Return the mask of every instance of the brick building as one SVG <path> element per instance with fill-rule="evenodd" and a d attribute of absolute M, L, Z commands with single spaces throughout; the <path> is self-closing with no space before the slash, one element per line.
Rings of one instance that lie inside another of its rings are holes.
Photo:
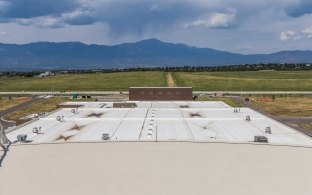
<path fill-rule="evenodd" d="M 129 100 L 132 101 L 191 101 L 193 98 L 193 91 L 191 87 L 162 87 L 130 87 L 129 90 Z"/>

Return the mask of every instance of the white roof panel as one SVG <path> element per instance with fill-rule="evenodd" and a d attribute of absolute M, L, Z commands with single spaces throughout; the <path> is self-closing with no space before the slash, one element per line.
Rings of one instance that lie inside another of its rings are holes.
<path fill-rule="evenodd" d="M 102 134 L 108 134 L 111 141 L 193 141 L 216 142 L 239 142 L 248 143 L 253 142 L 255 136 L 266 136 L 271 144 L 312 146 L 312 139 L 287 126 L 257 112 L 248 108 L 240 108 L 236 114 L 233 108 L 222 102 L 131 102 L 137 104 L 137 108 L 113 108 L 113 102 L 98 102 L 94 103 L 84 102 L 76 102 L 74 103 L 85 105 L 73 113 L 71 108 L 66 108 L 58 110 L 38 120 L 18 128 L 8 134 L 8 138 L 12 141 L 16 141 L 18 134 L 27 134 L 28 141 L 37 142 L 67 142 L 102 141 Z M 33 133 L 33 127 L 41 128 L 41 133 L 37 134 Z M 270 127 L 273 134 L 265 134 L 266 127 Z M 251 121 L 246 121 L 246 116 L 250 116 Z M 61 117 L 62 121 L 57 121 L 57 116 Z"/>

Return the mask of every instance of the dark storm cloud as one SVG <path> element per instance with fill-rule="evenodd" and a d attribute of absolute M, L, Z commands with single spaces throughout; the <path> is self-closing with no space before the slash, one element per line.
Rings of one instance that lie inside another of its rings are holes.
<path fill-rule="evenodd" d="M 302 16 L 306 14 L 311 14 L 312 12 L 312 1 L 310 0 L 302 0 L 301 2 L 296 5 L 291 6 L 286 9 L 286 12 L 289 16 L 294 17 L 298 17 Z"/>
<path fill-rule="evenodd" d="M 311 48 L 311 42 L 312 0 L 208 0 L 0 0 L 0 42 L 14 42 L 22 43 L 36 41 L 80 41 L 88 43 L 97 43 L 112 44 L 139 40 L 149 38 L 156 38 L 170 42 L 183 42 L 191 45 L 212 47 L 232 51 L 240 49 L 247 53 L 258 51 L 272 51 L 286 46 L 290 49 L 299 48 L 303 45 L 307 48 Z"/>
<path fill-rule="evenodd" d="M 177 22 L 186 20 L 190 18 L 195 18 L 199 16 L 206 11 L 206 10 L 199 7 L 193 4 L 187 3 L 186 2 L 166 4 L 156 4 L 157 1 L 147 3 L 142 3 L 138 2 L 134 3 L 125 3 L 120 1 L 112 3 L 108 6 L 104 6 L 100 9 L 96 10 L 96 16 L 99 20 L 107 22 L 110 26 L 114 33 L 135 32 L 139 33 L 149 28 L 162 30 L 166 30 L 167 27 L 173 25 Z"/>
<path fill-rule="evenodd" d="M 75 0 L 2 0 L 4 1 L 0 1 L 3 5 L 5 5 L 4 9 L 1 9 L 0 14 L 1 18 L 4 19 L 29 18 L 49 15 L 55 15 L 60 14 L 66 12 L 72 11 L 78 7 L 79 7 L 79 3 Z"/>
<path fill-rule="evenodd" d="M 225 9 L 217 9 L 213 10 L 213 7 L 201 6 L 200 1 L 192 2 L 185 0 L 178 1 L 174 0 L 165 1 L 163 0 L 149 0 L 151 1 L 135 0 L 114 1 L 106 0 L 9 0 L 0 0 L 0 22 L 15 22 L 22 25 L 31 25 L 35 24 L 42 27 L 55 28 L 63 27 L 64 24 L 75 25 L 82 25 L 91 24 L 98 22 L 108 24 L 112 33 L 117 34 L 136 33 L 140 33 L 148 29 L 161 31 L 178 23 L 182 25 L 187 22 L 191 22 L 212 11 L 227 10 Z"/>
<path fill-rule="evenodd" d="M 98 20 L 93 14 L 86 10 L 78 9 L 76 10 L 68 13 L 62 14 L 60 19 L 65 23 L 67 24 L 74 25 L 85 25 L 92 24 L 98 21 Z"/>
<path fill-rule="evenodd" d="M 48 17 L 49 20 L 53 19 L 62 24 L 49 26 L 52 28 L 56 26 L 64 26 L 64 24 L 75 25 L 81 25 L 92 24 L 96 22 L 105 23 L 109 25 L 113 33 L 120 34 L 130 32 L 139 33 L 147 29 L 154 30 L 163 30 L 178 23 L 188 26 L 196 26 L 210 28 L 231 28 L 236 27 L 247 18 L 267 9 L 275 10 L 276 14 L 280 10 L 285 11 L 290 17 L 298 17 L 307 14 L 312 13 L 312 0 L 306 0 L 297 1 L 293 0 L 277 0 L 273 2 L 268 0 L 264 0 L 252 3 L 248 0 L 234 0 L 230 1 L 222 0 L 199 0 L 195 1 L 183 0 L 148 0 L 73 0 L 0 0 L 0 21 L 5 22 L 16 22 L 25 25 L 30 25 L 36 22 L 45 22 L 44 19 L 38 19 L 38 17 Z M 228 15 L 223 15 L 229 13 L 229 11 L 236 14 Z"/>

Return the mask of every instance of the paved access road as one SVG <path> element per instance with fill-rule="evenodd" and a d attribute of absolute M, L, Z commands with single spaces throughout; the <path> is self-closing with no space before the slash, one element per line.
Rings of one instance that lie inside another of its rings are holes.
<path fill-rule="evenodd" d="M 312 117 L 295 117 L 279 116 L 275 116 L 268 113 L 263 110 L 259 107 L 252 103 L 248 101 L 246 101 L 241 97 L 235 96 L 237 97 L 232 97 L 233 100 L 241 104 L 242 105 L 252 109 L 262 114 L 266 115 L 271 118 L 299 131 L 303 133 L 312 137 L 312 132 L 307 130 L 307 129 L 297 126 L 293 126 L 300 123 L 308 124 L 312 124 Z"/>
<path fill-rule="evenodd" d="M 15 125 L 15 123 L 13 122 L 7 121 L 3 119 L 4 117 L 5 116 L 12 113 L 25 108 L 36 102 L 40 101 L 43 98 L 33 97 L 31 99 L 27 101 L 16 106 L 9 109 L 5 110 L 1 112 L 0 113 L 0 123 L 3 125 L 4 129 L 8 129 L 7 128 Z"/>

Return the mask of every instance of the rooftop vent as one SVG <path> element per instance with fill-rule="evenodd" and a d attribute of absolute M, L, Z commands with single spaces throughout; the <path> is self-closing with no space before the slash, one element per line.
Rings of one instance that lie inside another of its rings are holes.
<path fill-rule="evenodd" d="M 17 136 L 17 140 L 20 142 L 25 143 L 27 139 L 27 135 L 25 134 L 21 134 Z"/>
<path fill-rule="evenodd" d="M 32 132 L 36 134 L 40 134 L 41 132 L 41 127 L 34 127 L 32 131 Z"/>
<path fill-rule="evenodd" d="M 264 136 L 255 136 L 254 138 L 254 142 L 264 143 L 268 143 L 268 138 Z"/>
<path fill-rule="evenodd" d="M 102 140 L 110 140 L 110 137 L 108 133 L 104 133 L 106 134 L 102 134 Z M 117 141 L 117 138 L 116 139 Z"/>
<path fill-rule="evenodd" d="M 271 127 L 266 127 L 265 132 L 267 134 L 272 134 L 272 132 Z"/>
<path fill-rule="evenodd" d="M 147 136 L 150 138 L 152 138 L 152 133 L 148 133 Z"/>
<path fill-rule="evenodd" d="M 64 116 L 58 116 L 57 115 L 56 120 L 60 122 L 64 121 Z"/>
<path fill-rule="evenodd" d="M 251 120 L 250 116 L 246 116 L 246 120 L 245 118 L 246 121 L 251 121 Z"/>

